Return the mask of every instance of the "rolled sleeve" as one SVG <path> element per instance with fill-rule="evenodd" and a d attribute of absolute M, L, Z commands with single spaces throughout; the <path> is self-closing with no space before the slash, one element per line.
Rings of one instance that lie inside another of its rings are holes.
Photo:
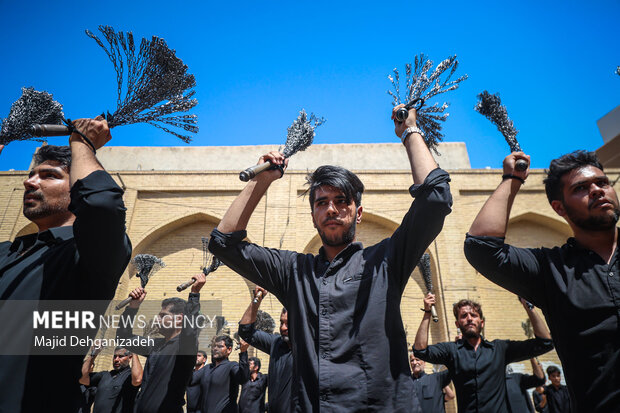
<path fill-rule="evenodd" d="M 424 349 L 418 350 L 413 347 L 413 353 L 415 357 L 434 364 L 441 364 L 449 366 L 450 362 L 452 358 L 452 352 L 450 348 L 450 343 L 445 342 L 431 345 Z"/>
<path fill-rule="evenodd" d="M 506 362 L 509 363 L 528 359 L 539 356 L 550 351 L 554 348 L 552 340 L 536 337 L 532 339 L 523 341 L 516 341 L 508 340 L 506 350 Z"/>
<path fill-rule="evenodd" d="M 273 334 L 266 333 L 266 332 L 255 329 L 255 323 L 251 324 L 239 324 L 238 335 L 245 341 L 251 345 L 259 350 L 268 354 L 270 353 L 271 347 L 277 336 Z"/>
<path fill-rule="evenodd" d="M 464 252 L 467 259 L 474 268 L 487 279 L 525 299 L 540 308 L 545 308 L 545 286 L 541 275 L 544 259 L 541 249 L 519 248 L 504 243 L 504 238 L 488 236 L 474 236 L 467 233 L 464 245 Z"/>
<path fill-rule="evenodd" d="M 450 179 L 449 174 L 444 170 L 437 168 L 430 172 L 422 184 L 411 186 L 409 190 L 411 196 L 415 198 L 402 222 L 390 239 L 388 257 L 388 261 L 391 269 L 390 274 L 399 278 L 400 284 L 403 290 L 409 277 L 425 250 L 441 231 L 446 216 L 451 212 L 452 198 L 449 185 Z"/>
<path fill-rule="evenodd" d="M 126 211 L 122 198 L 123 192 L 106 171 L 95 171 L 84 178 L 75 182 L 70 192 L 71 200 L 69 209 L 76 217 L 73 229 L 80 265 L 84 270 L 85 276 L 91 278 L 98 285 L 93 287 L 93 291 L 104 291 L 116 289 L 118 281 L 129 261 L 131 254 L 131 244 L 125 232 L 125 221 Z"/>

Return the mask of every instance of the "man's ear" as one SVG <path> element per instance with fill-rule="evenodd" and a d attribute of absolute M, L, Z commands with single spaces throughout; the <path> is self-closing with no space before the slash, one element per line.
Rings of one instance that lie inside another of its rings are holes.
<path fill-rule="evenodd" d="M 356 214 L 356 223 L 359 224 L 361 223 L 363 207 L 361 206 L 360 205 L 357 209 Z"/>
<path fill-rule="evenodd" d="M 562 202 L 558 200 L 554 200 L 550 203 L 552 208 L 559 216 L 564 217 L 566 216 L 566 211 Z"/>

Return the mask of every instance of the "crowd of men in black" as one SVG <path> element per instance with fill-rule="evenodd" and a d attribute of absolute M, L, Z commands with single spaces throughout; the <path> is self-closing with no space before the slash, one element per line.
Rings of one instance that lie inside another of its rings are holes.
<path fill-rule="evenodd" d="M 278 166 L 257 176 L 242 190 L 211 234 L 210 251 L 232 269 L 283 303 L 279 335 L 267 335 L 253 328 L 260 301 L 251 303 L 240 322 L 239 334 L 243 341 L 238 363 L 228 360 L 234 346 L 228 336 L 213 339 L 210 364 L 199 350 L 197 325 L 169 323 L 158 331 L 163 336 L 148 345 L 115 349 L 113 371 L 92 373 L 93 357 L 0 355 L 0 412 L 77 412 L 94 392 L 94 412 L 181 413 L 187 397 L 187 411 L 230 412 L 252 408 L 274 412 L 407 412 L 442 411 L 445 400 L 454 397 L 447 384 L 453 381 L 459 411 L 499 413 L 532 410 L 526 388 L 544 384 L 544 375 L 535 357 L 556 347 L 568 387 L 562 387 L 559 369 L 551 367 L 547 371 L 552 384 L 533 393 L 537 411 L 559 412 L 620 412 L 620 277 L 617 222 L 620 215 L 618 196 L 594 153 L 577 151 L 552 161 L 544 185 L 552 209 L 568 223 L 575 236 L 557 248 L 517 248 L 504 242 L 511 207 L 529 172 L 515 169 L 516 160 L 530 160 L 520 151 L 505 157 L 502 179 L 471 225 L 464 244 L 466 258 L 481 274 L 519 296 L 532 323 L 534 338 L 524 341 L 488 340 L 483 336 L 484 318 L 481 305 L 465 298 L 454 305 L 455 322 L 462 334 L 455 342 L 427 344 L 433 294 L 424 297 L 424 313 L 410 354 L 400 311 L 400 301 L 406 285 L 421 256 L 441 230 L 452 207 L 448 173 L 437 166 L 416 123 L 415 109 L 403 123 L 391 117 L 409 159 L 414 183 L 408 191 L 414 199 L 400 225 L 389 238 L 367 248 L 355 241 L 356 227 L 361 221 L 363 184 L 355 174 L 339 166 L 321 166 L 308 176 L 311 217 L 323 243 L 318 256 L 263 247 L 245 241 L 248 220 L 271 184 L 281 177 L 289 162 L 279 152 L 270 152 L 258 160 Z M 45 146 L 35 154 L 35 165 L 24 182 L 23 214 L 37 225 L 39 232 L 0 244 L 0 300 L 110 300 L 131 255 L 131 244 L 125 232 L 125 210 L 120 187 L 107 174 L 82 136 L 88 136 L 96 150 L 112 138 L 106 120 L 100 118 L 75 120 L 69 147 Z M 197 274 L 187 301 L 173 297 L 163 301 L 158 319 L 173 321 L 198 315 L 205 275 Z M 249 344 L 271 356 L 267 378 L 260 374 L 260 360 L 246 357 Z M 130 292 L 131 302 L 123 314 L 134 318 L 147 293 L 141 287 Z M 508 363 L 531 359 L 534 376 L 505 372 Z M 448 367 L 436 374 L 424 374 L 424 361 Z M 119 338 L 137 338 L 129 325 L 117 329 Z M 528 304 L 541 308 L 549 329 Z M 136 354 L 147 356 L 143 369 Z M 238 406 L 238 386 L 243 385 Z M 268 404 L 263 398 L 268 385 Z"/>

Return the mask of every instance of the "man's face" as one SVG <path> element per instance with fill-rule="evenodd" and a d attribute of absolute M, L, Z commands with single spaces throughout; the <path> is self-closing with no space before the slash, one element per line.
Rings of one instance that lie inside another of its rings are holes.
<path fill-rule="evenodd" d="M 254 363 L 254 360 L 250 360 L 249 363 L 249 367 L 250 373 L 254 373 L 258 372 L 258 365 Z"/>
<path fill-rule="evenodd" d="M 315 198 L 312 209 L 312 213 L 313 223 L 319 234 L 324 245 L 335 247 L 347 245 L 354 241 L 356 224 L 361 223 L 362 207 L 356 207 L 354 201 L 347 202 L 344 193 L 339 189 L 329 186 L 321 186 L 315 190 Z"/>
<path fill-rule="evenodd" d="M 128 366 L 130 361 L 131 356 L 126 349 L 120 349 L 114 352 L 113 361 L 113 366 L 114 370 L 119 370 L 124 368 Z"/>
<path fill-rule="evenodd" d="M 280 319 L 280 334 L 285 342 L 287 343 L 289 342 L 288 329 L 288 312 L 285 312 L 281 314 Z"/>
<path fill-rule="evenodd" d="M 60 163 L 53 161 L 47 161 L 36 166 L 30 171 L 29 176 L 23 183 L 25 188 L 23 199 L 23 212 L 25 217 L 36 223 L 44 219 L 56 216 L 61 220 L 71 215 L 68 209 L 70 201 L 70 181 L 68 172 L 62 168 Z"/>
<path fill-rule="evenodd" d="M 183 314 L 174 314 L 170 311 L 173 305 L 169 305 L 166 307 L 162 307 L 162 308 L 156 317 L 157 317 L 157 322 L 159 326 L 158 330 L 165 338 L 171 335 L 175 332 L 177 328 L 182 326 L 182 322 Z"/>
<path fill-rule="evenodd" d="M 549 375 L 549 379 L 551 382 L 555 387 L 559 387 L 561 384 L 561 373 L 559 372 L 555 372 Z"/>
<path fill-rule="evenodd" d="M 457 318 L 456 323 L 457 328 L 461 328 L 460 329 L 465 339 L 476 338 L 480 337 L 482 330 L 484 326 L 484 321 L 481 319 L 479 314 L 470 306 L 464 306 L 459 309 Z"/>
<path fill-rule="evenodd" d="M 232 351 L 232 346 L 231 348 L 227 348 L 224 341 L 218 341 L 213 344 L 212 349 L 212 360 L 215 361 L 222 361 L 228 358 L 228 357 Z"/>
<path fill-rule="evenodd" d="M 206 362 L 206 357 L 201 353 L 197 353 L 196 366 L 198 367 L 204 365 Z"/>
<path fill-rule="evenodd" d="M 553 209 L 561 216 L 583 230 L 596 231 L 606 231 L 614 228 L 620 216 L 620 204 L 616 193 L 607 176 L 598 168 L 589 165 L 569 172 L 562 177 L 563 189 L 563 201 L 556 200 L 551 203 Z"/>
<path fill-rule="evenodd" d="M 417 377 L 419 376 L 421 372 L 423 372 L 425 366 L 425 362 L 423 360 L 416 358 L 412 353 L 410 356 L 410 361 L 411 369 L 414 375 Z"/>

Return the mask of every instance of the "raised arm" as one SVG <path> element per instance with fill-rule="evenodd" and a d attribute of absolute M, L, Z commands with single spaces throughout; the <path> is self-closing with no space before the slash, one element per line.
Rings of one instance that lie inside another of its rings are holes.
<path fill-rule="evenodd" d="M 535 376 L 542 380 L 541 386 L 545 383 L 545 376 L 542 365 L 541 364 L 536 358 L 531 358 L 530 361 L 531 362 L 534 376 Z"/>
<path fill-rule="evenodd" d="M 281 178 L 282 174 L 279 170 L 268 170 L 259 174 L 251 180 L 232 203 L 217 227 L 220 232 L 227 233 L 243 230 L 245 230 L 252 214 L 263 196 L 273 181 Z M 280 153 L 273 151 L 260 157 L 258 164 L 269 162 L 276 165 L 280 165 L 285 169 L 289 161 Z"/>
<path fill-rule="evenodd" d="M 393 108 L 392 114 L 392 118 L 394 122 L 396 135 L 402 140 L 407 152 L 411 168 L 414 184 L 422 184 L 427 176 L 432 170 L 438 167 L 424 140 L 417 127 L 416 110 L 410 108 L 408 118 L 403 122 L 398 121 L 395 116 L 396 112 L 405 105 L 401 104 Z"/>
<path fill-rule="evenodd" d="M 257 318 L 257 313 L 261 303 L 268 291 L 256 285 L 254 292 L 254 297 L 242 317 L 239 323 L 239 327 L 238 334 L 243 340 L 261 351 L 269 354 L 272 343 L 276 340 L 276 336 L 265 332 L 256 330 L 254 324 Z"/>
<path fill-rule="evenodd" d="M 141 364 L 138 356 L 136 353 L 132 353 L 131 368 L 131 379 L 133 387 L 137 387 L 141 385 L 143 376 L 143 368 Z"/>
<path fill-rule="evenodd" d="M 132 299 L 129 304 L 125 309 L 121 317 L 125 320 L 134 319 L 142 302 L 144 301 L 147 293 L 143 288 L 138 287 L 132 291 L 131 291 L 129 295 Z M 133 334 L 132 322 L 121 322 L 116 333 L 119 338 L 126 339 L 133 339 L 135 338 L 142 339 L 143 337 Z M 136 353 L 145 356 L 149 355 L 152 347 L 148 346 L 129 346 L 124 346 L 133 353 Z"/>
<path fill-rule="evenodd" d="M 184 322 L 183 327 L 179 336 L 179 355 L 183 355 L 195 357 L 198 350 L 198 338 L 200 331 L 200 323 L 196 321 L 200 311 L 200 292 L 206 281 L 206 276 L 202 273 L 198 273 L 191 278 L 197 280 L 192 285 L 184 311 L 184 316 L 187 320 L 191 320 L 195 322 Z"/>
<path fill-rule="evenodd" d="M 536 337 L 549 340 L 551 339 L 551 335 L 545 323 L 535 310 L 535 308 L 531 308 L 528 304 L 523 298 L 519 298 L 531 322 L 534 334 Z"/>
<path fill-rule="evenodd" d="M 69 138 L 72 156 L 70 175 L 70 180 L 72 187 L 78 179 L 82 179 L 89 175 L 95 171 L 104 169 L 95 156 L 93 149 L 79 133 L 75 132 Z M 101 115 L 93 119 L 79 119 L 73 122 L 75 129 L 87 137 L 93 144 L 96 149 L 103 147 L 111 138 L 110 130 L 106 121 Z"/>
<path fill-rule="evenodd" d="M 231 372 L 233 376 L 232 378 L 236 384 L 240 385 L 248 381 L 250 376 L 249 365 L 247 350 L 250 345 L 246 342 L 242 342 L 241 344 L 239 356 L 239 364 L 232 367 Z"/>
<path fill-rule="evenodd" d="M 480 236 L 486 236 L 505 237 L 507 226 L 510 213 L 514 200 L 518 191 L 527 177 L 529 172 L 529 167 L 530 157 L 521 152 L 515 152 L 507 156 L 503 162 L 503 177 L 501 182 L 494 192 L 485 203 L 472 224 L 469 230 L 469 235 Z M 528 169 L 524 171 L 516 171 L 515 166 L 517 159 L 523 159 L 527 161 Z"/>
<path fill-rule="evenodd" d="M 431 314 L 431 306 L 435 304 L 435 298 L 434 294 L 428 293 L 424 299 L 424 315 L 421 322 L 416 334 L 414 344 L 414 350 L 425 350 L 428 346 L 428 331 L 430 326 Z"/>
<path fill-rule="evenodd" d="M 90 383 L 90 374 L 93 372 L 96 355 L 89 353 L 84 360 L 81 370 L 82 375 L 80 379 L 79 378 L 79 383 L 89 387 Z"/>
<path fill-rule="evenodd" d="M 74 133 L 70 136 L 71 159 L 70 175 L 71 191 L 71 202 L 68 209 L 76 216 L 73 228 L 77 250 L 79 254 L 79 263 L 83 274 L 81 287 L 85 294 L 84 299 L 109 299 L 113 294 L 119 279 L 129 260 L 131 253 L 131 245 L 125 231 L 125 209 L 123 201 L 123 191 L 105 171 L 97 159 L 92 148 L 80 134 Z M 111 138 L 110 131 L 106 121 L 101 116 L 94 119 L 79 119 L 74 122 L 76 129 L 89 139 L 97 149 L 103 147 Z"/>
<path fill-rule="evenodd" d="M 254 297 L 251 301 L 248 307 L 240 320 L 239 324 L 245 325 L 252 324 L 256 322 L 258 310 L 262 301 L 268 292 L 263 288 L 257 285 L 254 290 Z"/>

